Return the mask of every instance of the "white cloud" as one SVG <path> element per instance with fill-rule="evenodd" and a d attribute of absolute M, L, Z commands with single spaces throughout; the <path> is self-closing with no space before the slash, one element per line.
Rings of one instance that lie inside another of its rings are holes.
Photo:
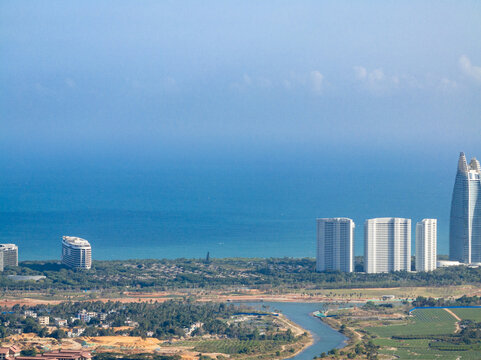
<path fill-rule="evenodd" d="M 454 90 L 458 88 L 458 83 L 455 81 L 451 80 L 447 78 L 443 78 L 439 81 L 439 85 L 438 87 L 441 91 L 446 92 L 448 92 Z"/>
<path fill-rule="evenodd" d="M 359 80 L 365 79 L 367 76 L 367 72 L 366 68 L 365 68 L 361 66 L 354 66 L 354 70 L 356 75 L 356 78 Z"/>
<path fill-rule="evenodd" d="M 250 89 L 266 89 L 273 88 L 282 89 L 286 91 L 306 90 L 318 95 L 323 93 L 327 84 L 324 76 L 319 70 L 313 70 L 309 72 L 297 73 L 292 72 L 286 77 L 276 77 L 254 76 L 245 74 L 237 81 L 231 83 L 230 88 L 239 91 L 246 91 Z"/>
<path fill-rule="evenodd" d="M 322 93 L 323 88 L 324 76 L 323 74 L 316 70 L 315 70 L 310 73 L 310 80 L 312 91 L 318 94 Z"/>
<path fill-rule="evenodd" d="M 481 82 L 481 67 L 472 65 L 471 61 L 466 55 L 462 55 L 459 59 L 459 66 L 462 72 L 467 76 L 473 79 L 478 82 Z"/>
<path fill-rule="evenodd" d="M 265 77 L 253 77 L 247 74 L 242 75 L 242 79 L 231 84 L 231 87 L 237 90 L 244 90 L 248 88 L 252 88 L 256 87 L 263 88 L 267 88 L 272 86 L 272 81 L 269 79 Z"/>
<path fill-rule="evenodd" d="M 379 94 L 384 93 L 393 88 L 397 88 L 401 81 L 401 77 L 397 75 L 386 75 L 382 68 L 378 68 L 371 71 L 362 66 L 354 66 L 353 68 L 356 79 L 363 84 L 364 88 L 371 92 Z"/>
<path fill-rule="evenodd" d="M 374 83 L 383 81 L 387 78 L 386 77 L 383 70 L 381 69 L 376 69 L 369 73 L 368 76 L 368 80 L 369 82 L 374 84 Z"/>

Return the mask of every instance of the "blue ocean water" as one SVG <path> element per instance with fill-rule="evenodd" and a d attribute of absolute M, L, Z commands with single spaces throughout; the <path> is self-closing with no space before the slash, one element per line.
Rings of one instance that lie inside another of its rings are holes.
<path fill-rule="evenodd" d="M 449 209 L 457 155 L 453 153 L 454 165 L 443 167 L 434 162 L 429 166 L 397 160 L 389 166 L 379 166 L 383 159 L 358 159 L 349 163 L 320 158 L 308 158 L 257 162 L 253 161 L 164 163 L 150 166 L 144 164 L 123 166 L 118 163 L 98 162 L 68 164 L 44 163 L 10 167 L 0 179 L 0 242 L 18 243 L 21 259 L 59 259 L 61 235 L 80 236 L 92 242 L 94 259 L 163 258 L 203 258 L 209 250 L 212 257 L 315 257 L 315 218 L 343 216 L 353 218 L 356 224 L 355 248 L 358 255 L 363 253 L 363 223 L 366 218 L 388 216 L 413 218 L 413 224 L 423 218 L 439 218 L 438 253 L 447 253 Z"/>

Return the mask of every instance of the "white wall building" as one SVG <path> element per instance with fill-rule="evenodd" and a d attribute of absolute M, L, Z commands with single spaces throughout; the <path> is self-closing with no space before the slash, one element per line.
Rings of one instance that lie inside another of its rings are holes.
<path fill-rule="evenodd" d="M 18 247 L 14 244 L 0 244 L 0 255 L 3 259 L 3 266 L 18 266 Z M 3 270 L 3 267 L 1 267 L 1 270 Z"/>
<path fill-rule="evenodd" d="M 368 273 L 376 273 L 396 271 L 411 271 L 411 220 L 402 218 L 375 218 L 366 220 L 365 227 L 364 270 Z"/>
<path fill-rule="evenodd" d="M 49 316 L 39 316 L 38 319 L 39 324 L 43 326 L 48 326 L 49 324 Z"/>
<path fill-rule="evenodd" d="M 416 250 L 415 265 L 416 271 L 432 271 L 436 269 L 437 261 L 437 219 L 424 219 L 416 224 Z"/>
<path fill-rule="evenodd" d="M 444 260 L 438 260 L 437 263 L 437 268 L 442 268 L 454 266 L 467 265 L 458 261 Z"/>
<path fill-rule="evenodd" d="M 91 247 L 90 243 L 86 240 L 77 237 L 63 236 L 62 241 L 62 263 L 72 268 L 87 269 L 91 269 Z"/>
<path fill-rule="evenodd" d="M 352 219 L 346 218 L 325 218 L 321 219 L 317 219 L 317 252 L 316 271 L 333 271 L 354 272 L 354 231 L 355 225 Z"/>

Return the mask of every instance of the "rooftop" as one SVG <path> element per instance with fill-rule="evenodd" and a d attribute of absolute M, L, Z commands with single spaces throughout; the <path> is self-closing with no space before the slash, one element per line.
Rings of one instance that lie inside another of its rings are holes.
<path fill-rule="evenodd" d="M 76 246 L 90 246 L 90 244 L 87 240 L 77 237 L 67 236 L 63 236 L 62 238 L 64 243 L 65 243 Z"/>
<path fill-rule="evenodd" d="M 375 221 L 382 222 L 392 222 L 399 221 L 403 222 L 407 221 L 411 221 L 412 220 L 407 218 L 391 217 L 382 217 L 380 218 L 376 218 L 366 219 L 366 222 L 371 222 Z"/>
<path fill-rule="evenodd" d="M 17 249 L 17 246 L 14 244 L 0 244 L 0 250 L 13 250 Z"/>
<path fill-rule="evenodd" d="M 481 174 L 481 166 L 479 161 L 474 157 L 473 157 L 468 165 L 465 154 L 461 152 L 459 157 L 458 164 L 458 170 L 459 172 L 468 173 Z"/>
<path fill-rule="evenodd" d="M 333 218 L 319 218 L 316 220 L 333 221 L 352 221 L 352 219 L 343 217 L 335 217 Z"/>

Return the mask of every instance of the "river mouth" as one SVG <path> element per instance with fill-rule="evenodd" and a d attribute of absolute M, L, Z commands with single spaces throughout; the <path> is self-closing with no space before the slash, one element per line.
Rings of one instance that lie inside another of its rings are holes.
<path fill-rule="evenodd" d="M 311 333 L 314 343 L 298 354 L 289 359 L 294 360 L 312 360 L 314 356 L 318 356 L 323 352 L 327 353 L 330 349 L 344 347 L 348 338 L 341 334 L 327 325 L 318 318 L 314 317 L 312 313 L 322 308 L 322 303 L 281 302 L 247 302 L 236 302 L 236 304 L 247 305 L 259 310 L 282 313 L 287 318 Z"/>

